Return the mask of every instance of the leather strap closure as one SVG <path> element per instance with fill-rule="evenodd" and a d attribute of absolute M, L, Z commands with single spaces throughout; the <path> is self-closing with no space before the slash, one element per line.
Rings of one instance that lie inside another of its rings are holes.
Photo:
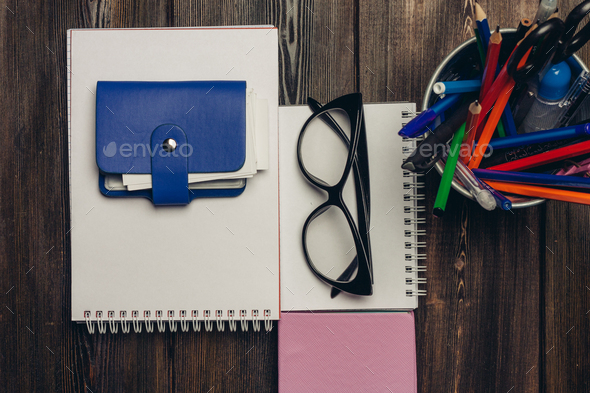
<path fill-rule="evenodd" d="M 187 138 L 185 133 L 179 126 L 172 124 L 164 124 L 157 127 L 152 133 L 150 142 L 152 151 L 151 165 L 152 181 L 152 191 L 153 203 L 156 205 L 185 205 L 190 202 L 188 184 L 188 152 L 192 152 L 192 149 L 187 149 Z"/>

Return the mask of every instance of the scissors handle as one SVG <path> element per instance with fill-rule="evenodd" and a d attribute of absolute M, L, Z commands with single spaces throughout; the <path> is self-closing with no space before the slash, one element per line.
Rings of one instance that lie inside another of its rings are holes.
<path fill-rule="evenodd" d="M 576 31 L 579 25 L 590 12 L 590 0 L 585 0 L 573 9 L 567 17 L 565 21 L 565 31 L 560 40 L 558 49 L 552 61 L 553 65 L 559 63 L 567 59 L 576 52 L 590 40 L 590 25 L 587 23 L 576 35 Z"/>
<path fill-rule="evenodd" d="M 508 61 L 507 66 L 508 74 L 517 82 L 523 83 L 534 76 L 541 72 L 546 63 L 557 49 L 560 38 L 565 30 L 565 26 L 564 22 L 556 18 L 548 20 L 540 25 L 526 37 L 523 40 L 516 48 L 514 52 Z M 540 45 L 536 53 L 529 53 L 532 47 Z M 523 59 L 525 59 L 524 65 L 518 68 Z M 544 49 L 550 46 L 548 52 Z M 537 72 L 532 72 L 534 68 Z"/>

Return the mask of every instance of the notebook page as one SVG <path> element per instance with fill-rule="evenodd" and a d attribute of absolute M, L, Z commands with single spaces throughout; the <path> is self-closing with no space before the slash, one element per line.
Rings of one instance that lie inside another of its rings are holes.
<path fill-rule="evenodd" d="M 298 166 L 296 147 L 301 127 L 312 112 L 307 106 L 279 107 L 280 137 L 280 160 L 281 182 L 280 194 L 281 214 L 281 291 L 283 311 L 302 310 L 408 309 L 417 308 L 417 299 L 413 296 L 407 296 L 406 291 L 416 289 L 416 284 L 406 285 L 406 278 L 417 278 L 416 273 L 406 273 L 406 266 L 414 266 L 415 262 L 406 260 L 406 254 L 415 255 L 415 249 L 406 249 L 405 244 L 416 240 L 405 236 L 405 231 L 414 228 L 404 224 L 404 219 L 414 219 L 414 213 L 404 213 L 404 207 L 416 203 L 404 201 L 404 194 L 410 190 L 404 190 L 403 183 L 411 180 L 403 177 L 401 166 L 403 159 L 402 148 L 404 144 L 397 133 L 408 120 L 402 116 L 402 111 L 415 111 L 415 104 L 403 103 L 386 103 L 382 104 L 365 104 L 364 108 L 368 147 L 371 191 L 371 222 L 370 236 L 372 252 L 374 283 L 372 296 L 357 296 L 341 293 L 334 299 L 329 298 L 331 288 L 316 277 L 306 263 L 302 246 L 302 229 L 305 221 L 314 208 L 326 200 L 325 196 L 304 178 Z"/>

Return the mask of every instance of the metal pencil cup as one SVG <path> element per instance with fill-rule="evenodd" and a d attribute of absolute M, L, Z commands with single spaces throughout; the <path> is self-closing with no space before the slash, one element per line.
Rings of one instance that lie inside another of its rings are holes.
<path fill-rule="evenodd" d="M 433 85 L 439 81 L 441 77 L 454 68 L 461 62 L 471 59 L 478 59 L 478 51 L 475 37 L 472 37 L 453 50 L 438 66 L 431 78 L 425 92 L 423 101 L 422 110 L 426 110 L 435 102 L 437 95 L 432 92 Z M 545 199 L 540 199 L 511 196 L 512 204 L 513 209 L 532 207 L 543 203 Z M 575 54 L 567 61 L 572 70 L 572 76 L 575 78 L 582 70 L 588 71 L 586 65 Z M 515 29 L 501 29 L 503 40 L 503 44 L 513 44 Z M 469 191 L 456 181 L 452 180 L 452 187 L 463 196 L 472 200 L 475 200 Z M 444 167 L 439 161 L 436 165 L 436 170 L 442 175 Z M 506 58 L 501 55 L 501 59 Z"/>

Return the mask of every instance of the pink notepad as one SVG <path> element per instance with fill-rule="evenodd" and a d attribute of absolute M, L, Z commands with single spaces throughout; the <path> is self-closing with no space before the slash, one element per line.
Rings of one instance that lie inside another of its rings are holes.
<path fill-rule="evenodd" d="M 279 393 L 302 392 L 378 392 L 417 393 L 415 329 L 413 312 L 354 313 L 292 313 L 283 313 L 278 325 L 279 369 Z"/>

